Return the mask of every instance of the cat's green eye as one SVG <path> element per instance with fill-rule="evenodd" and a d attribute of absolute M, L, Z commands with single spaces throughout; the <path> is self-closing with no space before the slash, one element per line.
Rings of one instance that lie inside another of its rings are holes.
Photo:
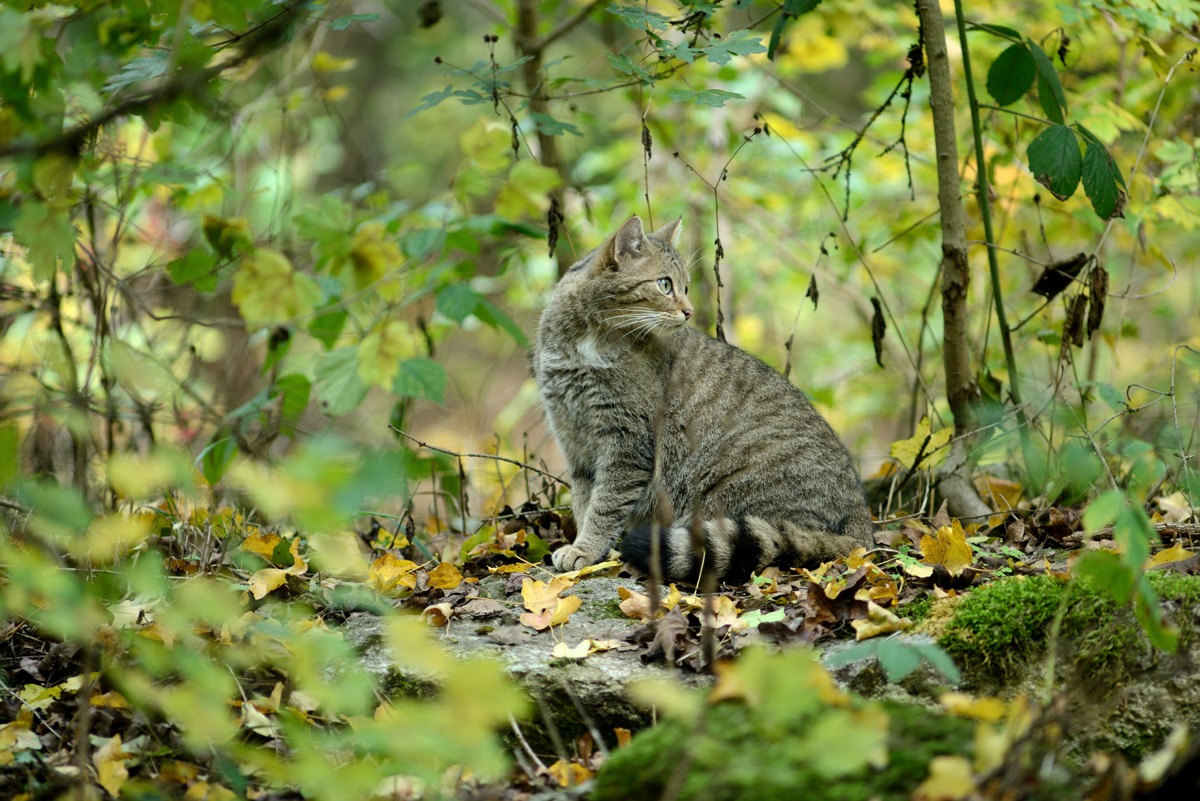
<path fill-rule="evenodd" d="M 665 294 L 668 295 L 672 294 L 673 288 L 673 284 L 670 278 L 664 277 L 657 280 L 657 287 Z"/>

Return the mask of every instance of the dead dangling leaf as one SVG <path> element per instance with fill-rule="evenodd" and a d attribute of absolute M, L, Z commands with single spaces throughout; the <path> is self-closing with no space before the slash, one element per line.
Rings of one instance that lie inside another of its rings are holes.
<path fill-rule="evenodd" d="M 1050 300 L 1067 288 L 1090 258 L 1084 253 L 1079 253 L 1071 257 L 1048 265 L 1030 290 Z"/>
<path fill-rule="evenodd" d="M 1108 271 L 1096 264 L 1089 277 L 1089 286 L 1090 304 L 1087 317 L 1086 338 L 1090 340 L 1094 333 L 1101 326 L 1109 285 Z"/>
<path fill-rule="evenodd" d="M 886 324 L 881 303 L 878 297 L 871 297 L 871 302 L 874 310 L 871 322 L 872 339 L 876 361 L 879 367 L 885 367 L 882 360 L 883 348 L 883 342 L 886 330 Z"/>

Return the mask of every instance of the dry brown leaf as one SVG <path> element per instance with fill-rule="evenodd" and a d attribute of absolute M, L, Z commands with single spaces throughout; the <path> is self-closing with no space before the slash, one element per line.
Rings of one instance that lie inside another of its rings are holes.
<path fill-rule="evenodd" d="M 453 611 L 449 603 L 440 603 L 426 607 L 422 612 L 422 616 L 429 625 L 436 627 L 442 627 L 446 626 L 449 620 L 453 615 Z"/>

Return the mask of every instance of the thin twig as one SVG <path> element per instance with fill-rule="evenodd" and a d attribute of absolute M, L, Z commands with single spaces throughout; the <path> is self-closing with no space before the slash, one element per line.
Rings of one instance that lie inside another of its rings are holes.
<path fill-rule="evenodd" d="M 523 462 L 493 454 L 471 453 L 462 453 L 443 448 L 426 443 L 393 426 L 389 425 L 389 429 L 405 437 L 420 447 L 425 448 L 441 453 L 459 458 L 467 457 L 489 459 L 508 463 L 544 476 L 553 480 L 569 488 L 571 484 L 558 476 Z"/>

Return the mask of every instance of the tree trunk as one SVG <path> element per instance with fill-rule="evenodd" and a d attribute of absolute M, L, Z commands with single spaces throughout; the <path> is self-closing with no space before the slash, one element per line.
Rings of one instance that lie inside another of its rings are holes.
<path fill-rule="evenodd" d="M 923 34 L 930 87 L 930 103 L 933 117 L 942 237 L 942 264 L 943 354 L 948 402 L 955 421 L 955 434 L 961 436 L 973 430 L 977 422 L 975 407 L 980 395 L 970 360 L 967 299 L 970 277 L 967 255 L 965 214 L 959 184 L 955 113 L 943 15 L 937 0 L 918 0 L 917 7 Z M 940 477 L 939 488 L 950 503 L 950 512 L 958 517 L 986 516 L 991 512 L 971 484 L 971 460 L 966 456 L 966 439 L 957 439 Z"/>

